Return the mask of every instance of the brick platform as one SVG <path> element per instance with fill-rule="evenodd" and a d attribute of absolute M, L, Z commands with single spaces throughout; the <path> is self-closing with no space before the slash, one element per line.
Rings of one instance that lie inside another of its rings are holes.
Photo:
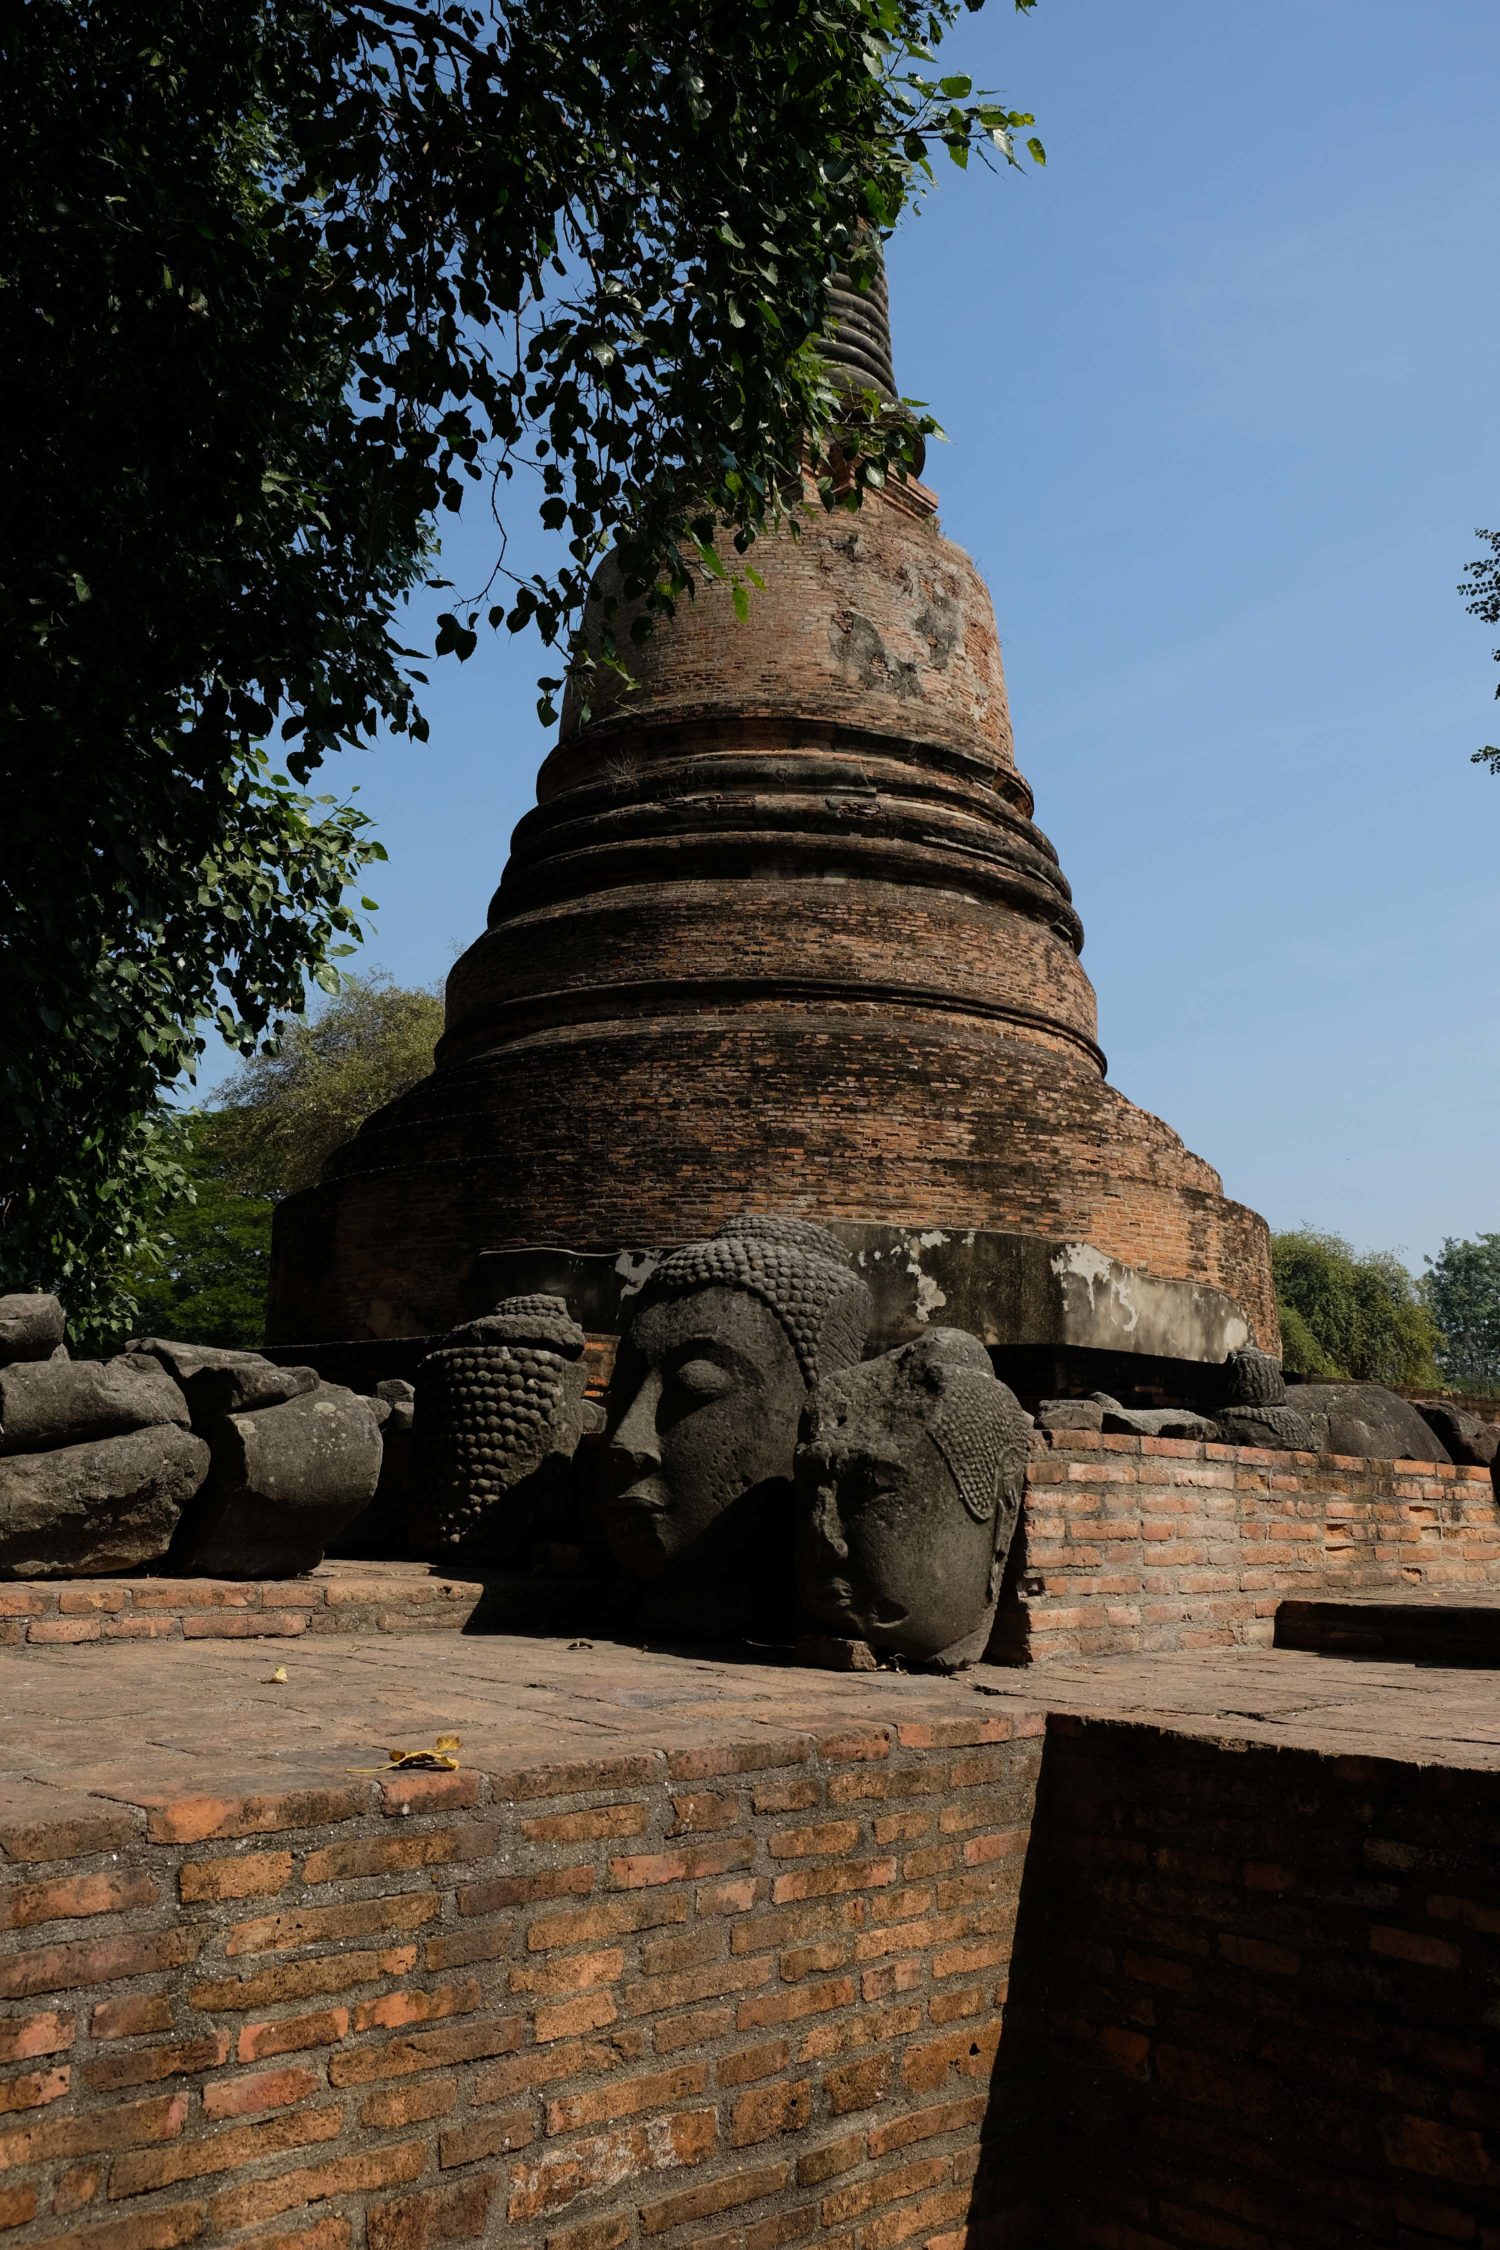
<path fill-rule="evenodd" d="M 294 1638 L 307 1634 L 461 1630 L 471 1623 L 487 1589 L 488 1574 L 444 1574 L 416 1562 L 327 1562 L 305 1577 L 280 1582 L 138 1577 L 0 1584 L 0 1647 L 131 1641 Z"/>
<path fill-rule="evenodd" d="M 1500 1598 L 1500 1515 L 1489 1470 L 1419 1462 L 1388 1462 L 1091 1433 L 1038 1435 L 1009 1589 L 992 1654 L 1005 1662 L 1032 1663 L 1061 1656 L 1271 1645 L 1277 1608 L 1285 1599 L 1448 1592 Z"/>
<path fill-rule="evenodd" d="M 1500 1697 L 1490 1677 L 1265 1650 L 1056 1664 L 947 1682 L 851 1677 L 514 1638 L 309 1635 L 293 1648 L 231 1642 L 32 1649 L 5 1672 L 8 1781 L 0 1785 L 0 2216 L 18 2250 L 168 2250 L 190 2242 L 256 2250 L 421 2250 L 514 2237 L 527 2250 L 944 2250 L 1106 2245 L 1122 2250 L 1500 2242 L 1500 2057 L 1496 2047 Z M 462 1736 L 456 1775 L 379 1773 L 385 1747 Z"/>

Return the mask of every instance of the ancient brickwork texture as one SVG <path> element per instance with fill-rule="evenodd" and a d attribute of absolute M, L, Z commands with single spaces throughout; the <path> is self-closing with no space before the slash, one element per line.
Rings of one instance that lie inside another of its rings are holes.
<path fill-rule="evenodd" d="M 167 2250 L 194 2243 L 276 2250 L 404 2250 L 501 2240 L 553 2250 L 768 2250 L 814 2242 L 836 2250 L 955 2249 L 976 2209 L 998 2245 L 1020 2224 L 1020 2167 L 996 2157 L 976 2192 L 1041 1744 L 1040 1714 L 979 1714 L 719 1743 L 488 1776 L 464 1771 L 310 1787 L 110 1800 L 15 1784 L 0 1801 L 0 2225 L 17 2250 Z M 1001 2139 L 1028 2131 L 1024 2084 L 993 2109 Z"/>
<path fill-rule="evenodd" d="M 484 1577 L 439 1575 L 421 1563 L 326 1562 L 299 1579 L 245 1581 L 181 1578 L 137 1578 L 31 1581 L 0 1586 L 0 1649 L 125 1641 L 295 1639 L 307 1635 L 463 1631 L 483 1598 Z"/>
<path fill-rule="evenodd" d="M 1052 2241 L 1097 2250 L 1374 2250 L 1500 2246 L 1500 1903 L 1494 1842 L 1500 1831 L 1500 1775 L 1296 1750 L 1195 1741 L 1150 1729 L 1053 1718 L 1046 1762 L 1047 1884 L 1054 1930 L 1048 1977 L 1061 2162 Z"/>
<path fill-rule="evenodd" d="M 1385 1462 L 1096 1433 L 1038 1433 L 1006 1601 L 991 1654 L 1004 1662 L 1035 1662 L 1049 1657 L 1271 1645 L 1277 1606 L 1283 1599 L 1448 1592 L 1500 1597 L 1500 1518 L 1488 1470 L 1413 1462 Z"/>

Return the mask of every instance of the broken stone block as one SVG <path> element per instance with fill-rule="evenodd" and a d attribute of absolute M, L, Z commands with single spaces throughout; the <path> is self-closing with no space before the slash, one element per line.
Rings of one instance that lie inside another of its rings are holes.
<path fill-rule="evenodd" d="M 1210 1442 L 1217 1442 L 1222 1434 L 1217 1423 L 1190 1410 L 1175 1408 L 1147 1409 L 1128 1409 L 1107 1394 L 1100 1392 L 1091 1395 L 1101 1408 L 1103 1432 Z"/>
<path fill-rule="evenodd" d="M 1271 1450 L 1318 1452 L 1327 1448 L 1327 1417 L 1301 1412 L 1296 1406 L 1289 1405 L 1233 1406 L 1222 1409 L 1218 1418 L 1222 1435 L 1226 1443 Z"/>
<path fill-rule="evenodd" d="M 1380 1384 L 1369 1382 L 1296 1384 L 1289 1388 L 1289 1404 L 1298 1412 L 1326 1417 L 1327 1437 L 1320 1450 L 1362 1458 L 1446 1461 L 1450 1458 L 1445 1446 L 1414 1406 Z"/>
<path fill-rule="evenodd" d="M 382 1380 L 376 1385 L 375 1398 L 390 1407 L 390 1418 L 383 1426 L 390 1430 L 409 1433 L 413 1427 L 415 1394 L 415 1387 L 411 1382 L 395 1378 Z"/>
<path fill-rule="evenodd" d="M 281 1366 L 254 1355 L 245 1359 L 204 1366 L 182 1378 L 182 1388 L 190 1410 L 193 1427 L 207 1434 L 223 1416 L 261 1410 L 309 1394 L 319 1387 L 320 1377 L 314 1368 L 303 1366 Z"/>
<path fill-rule="evenodd" d="M 1500 1445 L 1500 1423 L 1488 1421 L 1446 1400 L 1421 1400 L 1413 1402 L 1415 1409 L 1442 1443 L 1455 1463 L 1488 1467 L 1495 1461 Z"/>
<path fill-rule="evenodd" d="M 65 1318 L 61 1303 L 56 1296 L 38 1293 L 0 1295 L 0 1365 L 48 1359 L 64 1346 Z"/>
<path fill-rule="evenodd" d="M 149 1356 L 157 1359 L 184 1389 L 189 1378 L 203 1369 L 249 1363 L 264 1363 L 262 1354 L 246 1349 L 205 1346 L 156 1337 L 130 1339 L 123 1348 L 127 1354 Z"/>
<path fill-rule="evenodd" d="M 282 1403 L 224 1417 L 211 1432 L 212 1470 L 198 1507 L 184 1524 L 171 1558 L 172 1567 L 186 1575 L 238 1578 L 299 1576 L 316 1567 L 331 1540 L 370 1504 L 377 1487 L 383 1451 L 372 1402 L 340 1386 L 323 1385 Z"/>
<path fill-rule="evenodd" d="M 180 1389 L 163 1368 L 152 1359 L 123 1355 L 105 1362 L 44 1358 L 0 1369 L 0 1455 L 28 1453 L 77 1444 L 161 1424 L 187 1425 L 189 1412 Z"/>
<path fill-rule="evenodd" d="M 184 1510 L 202 1485 L 210 1462 L 207 1443 L 174 1424 L 165 1424 L 93 1442 L 0 1459 L 0 1576 L 13 1579 L 111 1575 L 157 1561 L 166 1555 Z"/>
<path fill-rule="evenodd" d="M 1251 1345 L 1229 1354 L 1226 1362 L 1228 1403 L 1237 1406 L 1282 1405 L 1286 1400 L 1286 1387 L 1281 1361 Z"/>
<path fill-rule="evenodd" d="M 1041 1401 L 1036 1421 L 1041 1429 L 1054 1431 L 1081 1431 L 1100 1432 L 1103 1427 L 1103 1408 L 1097 1399 L 1058 1399 Z"/>

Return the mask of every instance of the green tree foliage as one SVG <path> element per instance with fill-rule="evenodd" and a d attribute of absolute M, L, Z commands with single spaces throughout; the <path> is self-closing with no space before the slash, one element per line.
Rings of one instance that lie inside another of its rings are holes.
<path fill-rule="evenodd" d="M 1439 1359 L 1445 1378 L 1457 1388 L 1484 1389 L 1500 1385 L 1500 1234 L 1489 1233 L 1465 1240 L 1446 1238 L 1437 1258 L 1428 1261 L 1427 1289 L 1430 1306 L 1443 1338 Z"/>
<path fill-rule="evenodd" d="M 159 1216 L 152 1253 L 123 1276 L 121 1294 L 131 1307 L 129 1328 L 207 1344 L 252 1347 L 262 1339 L 274 1206 L 282 1197 L 314 1181 L 325 1157 L 352 1135 L 367 1116 L 427 1075 L 443 1024 L 443 1001 L 433 989 L 398 987 L 383 975 L 347 977 L 339 992 L 310 1015 L 289 1022 L 275 1053 L 250 1057 L 220 1091 L 216 1107 L 191 1113 L 168 1128 L 185 1183 Z M 116 1316 L 112 1324 L 82 1329 L 89 1339 L 117 1342 L 125 1332 Z"/>
<path fill-rule="evenodd" d="M 482 625 L 525 626 L 565 653 L 588 572 L 613 543 L 648 619 L 721 564 L 709 534 L 723 524 L 740 552 L 784 511 L 808 443 L 822 461 L 839 402 L 811 345 L 834 263 L 869 271 L 871 234 L 890 228 L 939 147 L 1014 156 L 1011 137 L 1032 122 L 931 71 L 954 0 L 456 0 L 266 0 L 252 9 L 191 0 L 20 0 L 0 15 L 0 290 L 6 358 L 0 596 L 8 682 L 0 697 L 0 1276 L 105 1308 L 114 1272 L 138 1250 L 178 1175 L 153 1103 L 191 1064 L 207 1022 L 249 1054 L 361 934 L 344 892 L 379 851 L 357 810 L 305 788 L 322 759 L 385 728 L 422 736 L 402 601 L 431 566 L 435 523 L 473 492 L 497 512 L 492 583 L 442 617 L 435 649 L 468 655 Z M 843 476 L 821 478 L 826 504 L 850 503 L 911 460 L 925 417 L 846 413 Z M 505 530 L 519 504 L 562 535 L 557 571 L 522 579 L 506 567 Z"/>
<path fill-rule="evenodd" d="M 435 989 L 399 987 L 381 974 L 347 978 L 340 992 L 312 1014 L 289 1025 L 275 1053 L 248 1058 L 221 1091 L 213 1121 L 213 1150 L 223 1178 L 242 1192 L 275 1200 L 315 1182 L 325 1157 L 352 1136 L 364 1119 L 429 1073 L 444 1025 L 443 1001 Z"/>
<path fill-rule="evenodd" d="M 1464 595 L 1470 612 L 1492 626 L 1500 626 L 1500 531 L 1479 529 L 1474 536 L 1488 543 L 1490 551 L 1467 564 L 1458 590 Z M 1487 764 L 1493 772 L 1500 772 L 1500 746 L 1488 745 L 1474 752 L 1472 762 Z M 1500 662 L 1500 646 L 1493 651 L 1495 662 Z M 1496 687 L 1496 698 L 1500 700 L 1500 687 Z"/>
<path fill-rule="evenodd" d="M 219 1130 L 223 1120 L 214 1112 L 199 1112 L 181 1120 L 179 1147 L 184 1186 L 161 1213 L 150 1260 L 122 1277 L 122 1295 L 131 1301 L 131 1329 L 214 1346 L 253 1347 L 261 1343 L 270 1264 L 272 1200 L 266 1195 L 244 1193 L 227 1178 Z M 118 1332 L 98 1339 L 117 1344 Z"/>
<path fill-rule="evenodd" d="M 1357 1253 L 1339 1236 L 1303 1229 L 1272 1235 L 1272 1260 L 1281 1316 L 1285 1361 L 1288 1371 L 1317 1379 L 1355 1379 L 1410 1386 L 1438 1382 L 1436 1353 L 1441 1341 L 1421 1285 L 1393 1253 Z"/>

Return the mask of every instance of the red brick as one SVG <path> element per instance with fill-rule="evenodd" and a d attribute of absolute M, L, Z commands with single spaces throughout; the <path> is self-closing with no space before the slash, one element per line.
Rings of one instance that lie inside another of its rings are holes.
<path fill-rule="evenodd" d="M 178 2246 L 199 2240 L 204 2234 L 207 2214 L 205 2205 L 200 2200 L 69 2229 L 63 2233 L 33 2239 L 26 2250 L 178 2250 Z"/>
<path fill-rule="evenodd" d="M 0 1928 L 28 1928 L 53 1920 L 69 1920 L 150 1907 L 158 1904 L 160 1893 L 154 1878 L 142 1871 L 121 1870 L 64 1877 L 0 1890 Z"/>
<path fill-rule="evenodd" d="M 237 2059 L 243 2063 L 263 2060 L 284 2054 L 336 2043 L 345 2037 L 351 2025 L 348 2008 L 339 2007 L 314 2013 L 242 2026 L 238 2036 L 236 2048 Z"/>
<path fill-rule="evenodd" d="M 61 2011 L 47 2011 L 31 2017 L 0 2023 L 0 2063 L 8 2063 L 56 2053 L 72 2046 L 76 2034 L 72 2016 Z"/>
<path fill-rule="evenodd" d="M 228 2032 L 218 2032 L 154 2047 L 134 2047 L 92 2060 L 81 2066 L 80 2077 L 95 2091 L 110 2091 L 214 2069 L 226 2061 L 231 2044 Z"/>
<path fill-rule="evenodd" d="M 810 2119 L 812 2088 L 808 2080 L 789 2083 L 780 2082 L 754 2087 L 739 2097 L 730 2107 L 729 2144 L 736 2148 L 755 2144 L 780 2134 L 800 2131 Z"/>
<path fill-rule="evenodd" d="M 68 2092 L 72 2076 L 71 2066 L 63 2065 L 17 2075 L 7 2080 L 0 2080 L 0 2114 L 15 2114 L 43 2107 L 60 2098 Z"/>
<path fill-rule="evenodd" d="M 638 1800 L 599 1807 L 523 1818 L 519 1824 L 522 1833 L 530 1842 L 563 1843 L 638 1835 L 649 1825 L 646 1806 Z"/>
<path fill-rule="evenodd" d="M 410 1892 L 388 1897 L 285 1910 L 232 1926 L 224 1945 L 225 1955 L 288 1950 L 315 1943 L 335 1943 L 347 1938 L 370 1937 L 416 1929 L 437 1917 L 441 1901 L 431 1893 Z"/>
<path fill-rule="evenodd" d="M 853 2169 L 863 2162 L 865 2154 L 865 2137 L 860 2131 L 818 2145 L 803 2152 L 797 2161 L 797 2179 L 800 2186 L 816 2185 Z"/>
<path fill-rule="evenodd" d="M 768 1848 L 772 1858 L 791 1858 L 849 1854 L 860 1840 L 859 1822 L 852 1820 L 836 1820 L 777 1831 L 769 1838 Z"/>
<path fill-rule="evenodd" d="M 259 2072 L 210 2083 L 203 2091 L 204 2115 L 210 2119 L 251 2116 L 310 2098 L 322 2089 L 323 2081 L 318 2073 L 304 2066 L 291 2066 L 279 2070 Z"/>
<path fill-rule="evenodd" d="M 440 1829 L 419 1826 L 403 1828 L 392 1834 L 344 1840 L 309 1852 L 302 1865 L 303 1882 L 310 1885 L 471 1860 L 483 1856 L 486 1846 L 482 1833 L 472 1828 Z"/>
<path fill-rule="evenodd" d="M 751 1847 L 741 1841 L 683 1847 L 675 1851 L 613 1858 L 608 1862 L 611 1882 L 618 1888 L 634 1888 L 724 1874 L 750 1864 Z"/>
<path fill-rule="evenodd" d="M 290 1879 L 293 1855 L 284 1852 L 254 1853 L 184 1863 L 179 1876 L 180 1894 L 184 1902 L 233 1900 L 248 1897 L 274 1895 Z"/>
<path fill-rule="evenodd" d="M 238 2227 L 277 2215 L 287 2210 L 350 2193 L 406 2184 L 419 2176 L 429 2158 L 425 2142 L 412 2141 L 334 2159 L 322 2164 L 274 2174 L 219 2193 L 210 2203 L 210 2225 L 218 2238 Z"/>
<path fill-rule="evenodd" d="M 458 1911 L 465 1916 L 484 1916 L 564 1896 L 588 1894 L 595 1885 L 595 1870 L 586 1862 L 579 1862 L 565 1867 L 530 1875 L 488 1879 L 461 1889 L 457 1896 Z"/>
<path fill-rule="evenodd" d="M 432 1988 L 404 1987 L 356 2005 L 352 2026 L 357 2033 L 376 2028 L 392 2029 L 445 2019 L 456 2015 L 471 2012 L 481 2004 L 481 1989 L 476 1979 L 464 1979 L 455 1984 Z"/>
<path fill-rule="evenodd" d="M 588 1908 L 566 1910 L 535 1917 L 527 1931 L 527 1949 L 538 1951 L 593 1943 L 601 1939 L 685 1921 L 689 1912 L 687 1897 L 679 1891 L 649 1895 L 633 1895 L 604 1900 Z"/>
<path fill-rule="evenodd" d="M 0 1962 L 0 1998 L 20 1998 L 78 1986 L 99 1985 L 173 1968 L 193 1958 L 201 1941 L 199 1934 L 178 1928 L 163 1932 L 123 1935 L 12 1953 L 8 1959 Z"/>
<path fill-rule="evenodd" d="M 987 2107 L 987 2097 L 979 2095 L 915 2110 L 870 2130 L 868 2143 L 870 2157 L 877 2160 L 904 2147 L 959 2131 L 969 2131 L 982 2123 Z"/>
<path fill-rule="evenodd" d="M 887 2094 L 892 2068 L 892 2058 L 887 2054 L 878 2054 L 835 2068 L 828 2073 L 825 2085 L 830 2107 L 835 2116 L 877 2105 Z"/>
<path fill-rule="evenodd" d="M 90 2022 L 91 2035 L 98 2040 L 111 2040 L 173 2030 L 174 2014 L 171 1998 L 165 1994 L 148 1995 L 115 1997 L 99 2002 L 92 2011 Z"/>
<path fill-rule="evenodd" d="M 0 2230 L 9 2230 L 26 2224 L 35 2217 L 38 2209 L 38 2194 L 35 2185 L 23 2184 L 0 2189 Z"/>
<path fill-rule="evenodd" d="M 375 2089 L 360 2101 L 358 2112 L 361 2122 L 376 2131 L 403 2130 L 451 2112 L 459 2102 L 459 2080 L 451 2074 L 422 2077 Z"/>
<path fill-rule="evenodd" d="M 717 2120 L 712 2110 L 684 2111 L 666 2119 L 619 2127 L 608 2133 L 576 2141 L 566 2149 L 512 2169 L 508 2216 L 518 2224 L 562 2207 L 582 2193 L 595 2192 L 638 2179 L 642 2174 L 700 2162 L 713 2146 L 717 2137 Z"/>
<path fill-rule="evenodd" d="M 786 2040 L 776 2040 L 740 2050 L 720 2058 L 716 2066 L 717 2082 L 723 2086 L 743 2085 L 778 2074 L 787 2068 L 790 2060 L 790 2047 Z"/>
<path fill-rule="evenodd" d="M 110 2175 L 110 2197 L 119 2200 L 186 2180 L 246 2166 L 260 2158 L 335 2138 L 343 2128 L 343 2111 L 337 2107 L 323 2107 L 270 2118 L 155 2150 L 129 2150 L 116 2158 Z"/>
<path fill-rule="evenodd" d="M 26 2163 L 76 2158 L 169 2141 L 182 2132 L 190 2110 L 191 2097 L 186 2091 L 64 2116 L 53 2115 L 0 2133 L 0 2170 Z"/>
<path fill-rule="evenodd" d="M 417 1953 L 413 1946 L 332 1955 L 280 1964 L 241 1979 L 208 1981 L 190 1988 L 189 2004 L 208 2011 L 223 2009 L 251 2011 L 301 1999 L 348 1991 L 360 1985 L 405 1975 L 413 1968 Z"/>
<path fill-rule="evenodd" d="M 422 2189 L 372 2206 L 367 2219 L 367 2250 L 438 2250 L 441 2245 L 485 2239 L 495 2183 L 483 2177 L 459 2183 Z"/>
<path fill-rule="evenodd" d="M 678 2226 L 700 2221 L 778 2193 L 790 2182 L 791 2164 L 783 2162 L 753 2169 L 738 2166 L 729 2174 L 641 2206 L 642 2231 L 649 2236 L 669 2231 Z"/>
<path fill-rule="evenodd" d="M 328 2065 L 329 2081 L 336 2087 L 364 2084 L 514 2052 L 521 2042 L 524 2026 L 522 2017 L 511 2015 L 456 2023 L 360 2047 L 341 2047 L 331 2055 Z"/>
<path fill-rule="evenodd" d="M 702 2092 L 707 2080 L 708 2066 L 700 2061 L 638 2078 L 615 2080 L 552 2100 L 546 2107 L 546 2132 L 551 2136 L 609 2122 L 648 2109 L 658 2109 Z"/>
<path fill-rule="evenodd" d="M 462 2126 L 446 2130 L 439 2137 L 438 2151 L 440 2165 L 447 2170 L 524 2148 L 536 2140 L 539 2128 L 530 2104 L 502 2111 L 495 2111 Z"/>

